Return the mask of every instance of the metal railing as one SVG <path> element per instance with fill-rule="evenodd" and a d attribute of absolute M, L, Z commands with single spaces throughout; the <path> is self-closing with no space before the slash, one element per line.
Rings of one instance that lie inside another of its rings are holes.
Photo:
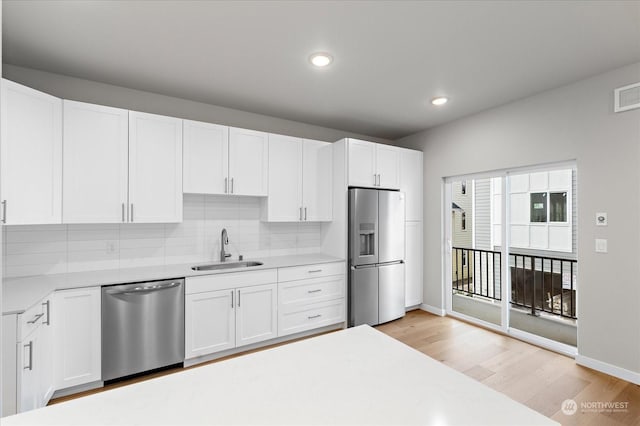
<path fill-rule="evenodd" d="M 511 305 L 529 310 L 533 316 L 542 312 L 576 320 L 577 260 L 512 253 L 508 255 L 511 277 Z M 477 296 L 497 301 L 501 301 L 501 252 L 495 251 L 453 247 L 452 252 L 452 286 L 454 293 L 470 296 Z"/>
<path fill-rule="evenodd" d="M 484 297 L 495 300 L 501 300 L 501 253 L 493 251 L 475 249 L 459 248 L 454 247 L 452 255 L 453 275 L 453 289 L 457 292 L 472 296 L 475 295 Z"/>
<path fill-rule="evenodd" d="M 575 260 L 532 255 L 509 254 L 509 264 L 511 271 L 511 304 L 520 307 L 530 309 L 532 315 L 538 315 L 538 311 L 561 316 L 562 317 L 576 319 L 576 289 L 577 261 Z"/>

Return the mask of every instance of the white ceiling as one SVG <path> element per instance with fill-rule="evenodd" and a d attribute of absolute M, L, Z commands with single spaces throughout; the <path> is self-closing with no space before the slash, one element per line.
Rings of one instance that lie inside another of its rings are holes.
<path fill-rule="evenodd" d="M 277 2 L 135 1 L 4 1 L 3 6 L 3 62 L 248 111 L 385 138 L 395 139 L 438 124 L 640 60 L 640 1 L 497 2 L 303 1 Z M 314 51 L 330 51 L 336 59 L 329 69 L 313 69 L 307 58 Z M 428 101 L 436 95 L 450 96 L 450 102 L 438 110 Z"/>

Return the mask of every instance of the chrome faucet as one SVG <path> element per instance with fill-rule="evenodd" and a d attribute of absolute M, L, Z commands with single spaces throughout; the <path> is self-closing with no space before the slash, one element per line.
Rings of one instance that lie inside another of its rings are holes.
<path fill-rule="evenodd" d="M 224 246 L 229 244 L 227 243 L 229 243 L 227 231 L 224 227 L 221 233 L 221 242 L 220 261 L 224 263 L 227 257 L 231 257 L 231 256 L 230 252 L 229 254 L 225 253 L 225 251 Z"/>

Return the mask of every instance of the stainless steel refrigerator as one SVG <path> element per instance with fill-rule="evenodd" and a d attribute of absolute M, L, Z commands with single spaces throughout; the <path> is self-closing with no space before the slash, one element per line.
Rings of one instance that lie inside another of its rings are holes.
<path fill-rule="evenodd" d="M 364 324 L 374 325 L 390 321 L 405 316 L 405 206 L 404 193 L 396 191 L 355 188 L 351 188 L 349 194 L 349 327 Z"/>

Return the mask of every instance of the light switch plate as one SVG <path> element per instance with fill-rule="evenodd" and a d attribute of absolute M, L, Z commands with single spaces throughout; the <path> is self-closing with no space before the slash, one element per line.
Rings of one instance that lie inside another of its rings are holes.
<path fill-rule="evenodd" d="M 605 239 L 595 239 L 595 251 L 598 253 L 607 253 L 608 249 L 607 248 L 607 240 Z"/>
<path fill-rule="evenodd" d="M 596 225 L 599 226 L 607 226 L 608 222 L 607 213 L 605 212 L 600 212 L 596 213 Z"/>

